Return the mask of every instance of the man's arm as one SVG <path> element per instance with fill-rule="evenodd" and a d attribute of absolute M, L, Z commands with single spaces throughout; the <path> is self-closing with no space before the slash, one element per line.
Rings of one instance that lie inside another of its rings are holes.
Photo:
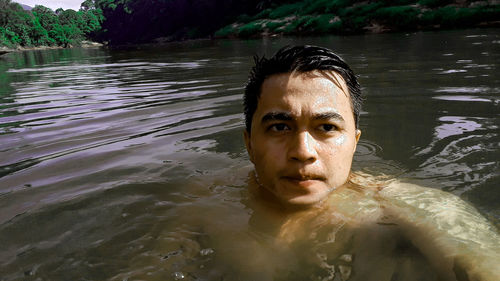
<path fill-rule="evenodd" d="M 436 189 L 427 188 L 416 185 L 395 181 L 379 192 L 387 212 L 396 218 L 407 227 L 410 239 L 428 256 L 432 256 L 439 252 L 452 262 L 453 269 L 457 277 L 465 272 L 460 272 L 460 268 L 465 269 L 469 280 L 500 280 L 500 268 L 498 264 L 500 257 L 500 238 L 497 229 L 474 208 L 455 195 Z"/>

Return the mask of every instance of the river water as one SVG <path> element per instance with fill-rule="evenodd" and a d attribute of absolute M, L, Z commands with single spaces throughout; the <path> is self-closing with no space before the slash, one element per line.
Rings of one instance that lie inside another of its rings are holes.
<path fill-rule="evenodd" d="M 247 203 L 247 175 L 251 168 L 243 143 L 242 92 L 254 54 L 271 54 L 285 44 L 313 44 L 331 48 L 341 55 L 359 76 L 365 97 L 360 125 L 362 132 L 352 169 L 375 175 L 383 175 L 453 193 L 471 204 L 497 228 L 500 222 L 499 160 L 500 156 L 499 116 L 500 90 L 500 29 L 471 29 L 460 31 L 428 32 L 339 37 L 285 38 L 254 40 L 228 40 L 175 43 L 160 47 L 139 47 L 118 50 L 78 48 L 11 53 L 0 57 L 0 280 L 237 280 L 304 280 L 302 275 L 286 269 L 292 262 L 288 263 L 281 249 L 270 246 L 270 238 L 249 226 L 253 210 Z M 255 270 L 262 259 L 274 269 Z"/>

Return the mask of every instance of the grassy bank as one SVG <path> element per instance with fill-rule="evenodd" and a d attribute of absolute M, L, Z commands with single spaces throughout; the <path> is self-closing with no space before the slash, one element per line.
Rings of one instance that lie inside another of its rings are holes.
<path fill-rule="evenodd" d="M 396 1 L 367 1 L 333 0 L 304 0 L 271 7 L 266 9 L 255 15 L 240 15 L 235 23 L 226 26 L 215 32 L 215 37 L 222 38 L 242 38 L 281 35 L 350 34 L 402 31 L 448 29 L 463 28 L 477 26 L 500 26 L 500 1 L 448 1 L 444 0 Z"/>

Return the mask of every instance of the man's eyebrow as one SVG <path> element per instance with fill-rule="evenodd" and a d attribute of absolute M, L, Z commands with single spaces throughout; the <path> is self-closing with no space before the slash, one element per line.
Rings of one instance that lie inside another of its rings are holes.
<path fill-rule="evenodd" d="M 290 121 L 294 119 L 290 113 L 284 112 L 269 112 L 263 116 L 261 122 L 263 123 L 271 121 Z"/>
<path fill-rule="evenodd" d="M 345 121 L 343 117 L 338 113 L 333 111 L 329 111 L 329 112 L 314 114 L 313 119 L 316 120 L 330 120 L 332 119 L 337 120 L 343 122 Z"/>

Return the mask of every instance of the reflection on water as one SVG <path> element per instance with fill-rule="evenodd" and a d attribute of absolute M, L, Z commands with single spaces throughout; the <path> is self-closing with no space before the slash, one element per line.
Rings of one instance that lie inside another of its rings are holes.
<path fill-rule="evenodd" d="M 467 120 L 463 117 L 452 116 L 440 117 L 439 121 L 443 122 L 443 124 L 435 128 L 436 133 L 436 138 L 441 139 L 455 135 L 461 135 L 467 132 L 470 132 L 481 129 L 481 124 L 476 122 L 472 120 Z"/>
<path fill-rule="evenodd" d="M 458 274 L 451 261 L 443 261 L 443 268 L 437 268 L 428 253 L 411 243 L 400 222 L 383 221 L 362 228 L 340 223 L 338 216 L 325 228 L 316 228 L 316 237 L 305 236 L 285 248 L 275 241 L 279 231 L 267 213 L 260 214 L 247 192 L 249 165 L 242 138 L 241 90 L 255 53 L 270 54 L 285 44 L 315 44 L 329 47 L 339 52 L 359 75 L 366 97 L 361 119 L 362 138 L 355 154 L 354 170 L 449 191 L 470 202 L 496 226 L 500 222 L 499 195 L 499 120 L 498 29 L 343 37 L 292 38 L 239 41 L 226 40 L 177 43 L 162 48 L 144 47 L 126 50 L 84 49 L 33 51 L 9 54 L 0 58 L 0 246 L 0 280 L 222 280 L 234 280 L 236 276 L 243 280 L 403 280 L 447 280 L 442 270 Z M 313 215 L 298 225 L 310 225 L 325 217 Z M 328 233 L 337 233 L 335 243 L 325 243 L 333 238 Z M 418 218 L 433 217 L 429 214 L 416 212 Z M 371 210 L 369 201 L 358 210 Z"/>
<path fill-rule="evenodd" d="M 438 99 L 454 101 L 477 102 L 476 101 L 488 102 L 492 102 L 493 101 L 483 98 L 476 96 L 456 95 L 452 96 L 436 96 L 432 98 Z M 498 103 L 498 99 L 494 99 L 496 100 L 493 100 L 494 103 Z"/>

